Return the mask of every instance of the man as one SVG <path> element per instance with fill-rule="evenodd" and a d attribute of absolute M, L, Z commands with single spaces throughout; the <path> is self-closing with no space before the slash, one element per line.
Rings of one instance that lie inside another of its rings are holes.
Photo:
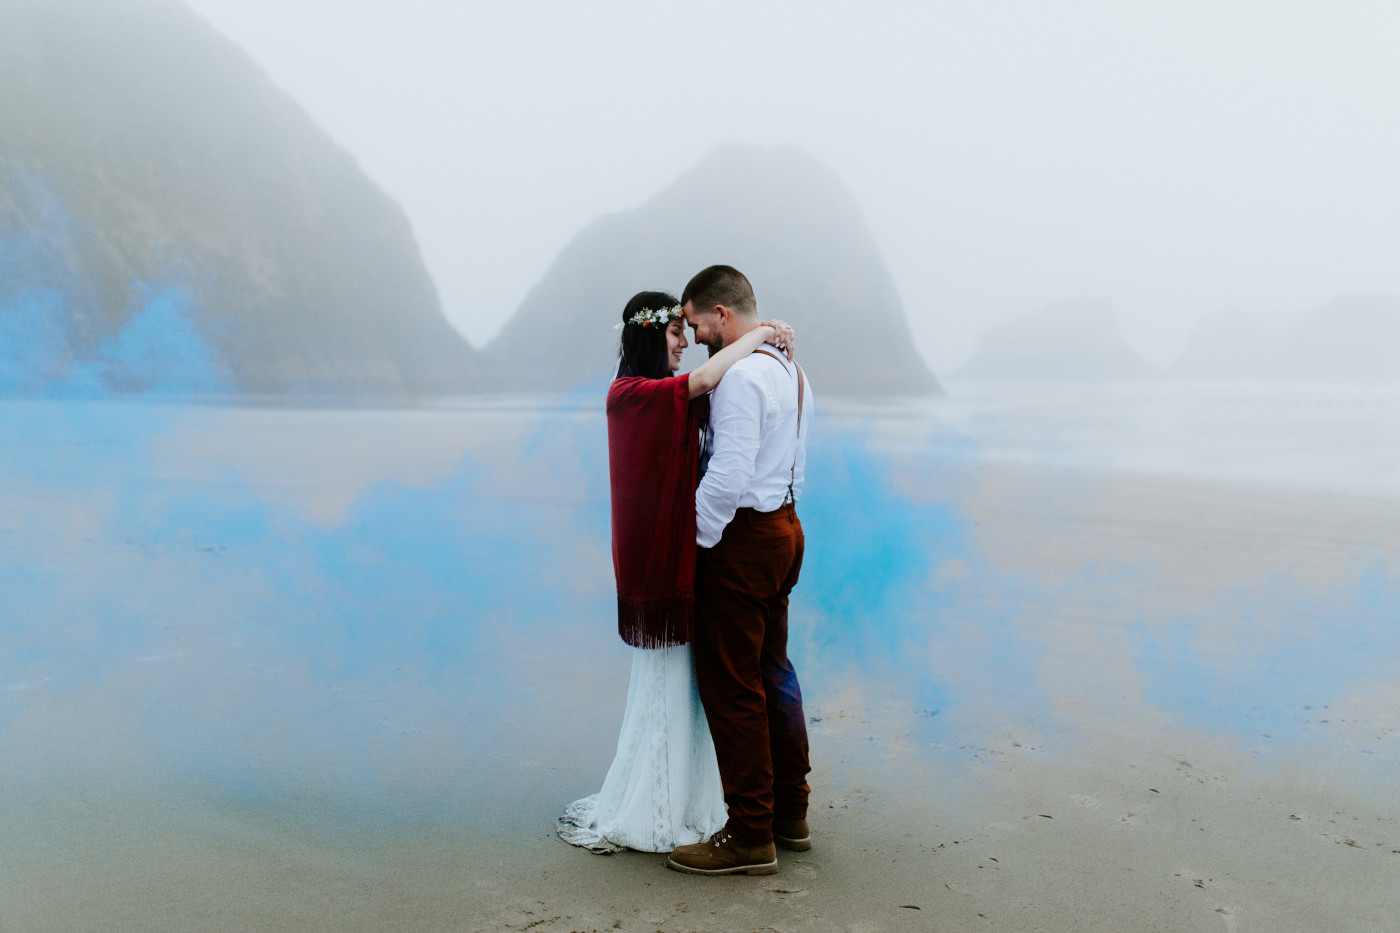
<path fill-rule="evenodd" d="M 728 812 L 727 826 L 706 842 L 675 849 L 667 865 L 697 874 L 769 874 L 777 871 L 776 843 L 793 851 L 811 847 L 807 824 L 809 756 L 804 714 L 796 674 L 787 656 L 788 597 L 798 578 L 804 550 L 803 530 L 794 508 L 803 488 L 806 436 L 813 408 L 811 390 L 802 371 L 777 348 L 768 344 L 733 366 L 712 393 L 707 465 L 696 494 L 698 556 L 696 569 L 694 653 L 698 686 L 715 744 Z M 710 266 L 691 279 L 680 300 L 697 342 L 707 345 L 712 354 L 759 326 L 757 307 L 749 280 L 731 266 Z"/>

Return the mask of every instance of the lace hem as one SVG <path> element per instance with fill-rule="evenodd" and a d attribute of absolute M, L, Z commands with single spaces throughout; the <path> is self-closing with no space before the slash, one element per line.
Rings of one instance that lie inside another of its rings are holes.
<path fill-rule="evenodd" d="M 714 749 L 695 684 L 691 647 L 685 645 L 659 649 L 634 649 L 628 696 L 614 759 L 599 793 L 570 803 L 556 823 L 556 831 L 562 840 L 601 853 L 629 850 L 669 853 L 675 846 L 699 842 L 724 825 L 725 807 Z"/>
<path fill-rule="evenodd" d="M 628 847 L 610 841 L 596 830 L 594 818 L 599 795 L 595 794 L 573 802 L 567 806 L 562 816 L 556 821 L 556 830 L 561 839 L 571 844 L 585 848 L 599 854 L 610 854 L 624 850 Z"/>

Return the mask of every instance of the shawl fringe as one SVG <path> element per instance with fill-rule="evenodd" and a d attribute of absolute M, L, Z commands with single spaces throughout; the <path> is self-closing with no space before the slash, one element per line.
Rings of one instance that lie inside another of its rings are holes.
<path fill-rule="evenodd" d="M 678 646 L 689 643 L 693 639 L 694 619 L 694 600 L 691 594 L 681 594 L 667 599 L 643 599 L 618 596 L 618 628 L 621 639 L 630 646 L 637 648 L 652 649 Z"/>

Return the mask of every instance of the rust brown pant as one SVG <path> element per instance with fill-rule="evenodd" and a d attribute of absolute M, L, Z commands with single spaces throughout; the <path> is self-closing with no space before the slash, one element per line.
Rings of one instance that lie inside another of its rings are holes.
<path fill-rule="evenodd" d="M 699 690 L 714 741 L 729 815 L 727 829 L 739 842 L 761 844 L 771 841 L 773 817 L 806 818 L 808 798 L 809 750 L 800 690 L 794 668 L 787 657 L 788 597 L 799 576 L 805 546 L 802 528 L 790 503 L 769 514 L 741 508 L 715 547 L 699 549 L 697 560 L 694 653 Z"/>

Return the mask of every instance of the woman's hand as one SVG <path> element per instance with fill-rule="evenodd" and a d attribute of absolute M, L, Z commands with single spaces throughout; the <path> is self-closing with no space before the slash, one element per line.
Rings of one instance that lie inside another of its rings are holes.
<path fill-rule="evenodd" d="M 795 351 L 795 334 L 791 326 L 779 319 L 761 321 L 759 326 L 767 326 L 773 329 L 775 335 L 772 340 L 775 345 L 785 351 L 789 360 L 793 359 Z"/>
<path fill-rule="evenodd" d="M 762 322 L 752 330 L 717 352 L 689 375 L 689 394 L 692 399 L 712 389 L 734 363 L 757 350 L 767 341 L 785 349 L 789 359 L 792 359 L 795 338 L 792 328 L 781 320 Z"/>

